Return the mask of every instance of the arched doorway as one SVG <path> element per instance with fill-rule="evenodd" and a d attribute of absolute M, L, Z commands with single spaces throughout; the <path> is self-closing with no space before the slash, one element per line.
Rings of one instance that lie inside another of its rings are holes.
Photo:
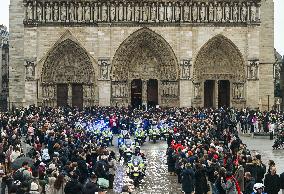
<path fill-rule="evenodd" d="M 240 106 L 241 103 L 245 103 L 244 99 L 239 98 L 239 96 L 244 97 L 245 69 L 244 61 L 242 56 L 235 44 L 223 35 L 217 35 L 209 40 L 200 50 L 197 55 L 194 64 L 194 73 L 193 71 L 194 87 L 195 93 L 200 94 L 194 96 L 194 106 L 219 107 L 223 106 L 227 107 L 234 106 Z M 237 90 L 243 94 L 238 96 L 235 92 L 232 92 Z M 241 106 L 245 106 L 243 104 Z"/>
<path fill-rule="evenodd" d="M 134 79 L 133 81 L 132 79 L 131 86 L 131 103 L 132 107 L 136 108 L 140 108 L 142 105 L 142 80 L 140 79 Z"/>
<path fill-rule="evenodd" d="M 149 107 L 156 107 L 154 106 L 158 105 L 158 80 L 156 79 L 150 79 L 149 81 L 148 79 L 147 86 L 147 103 Z"/>
<path fill-rule="evenodd" d="M 142 28 L 129 36 L 119 47 L 116 52 L 113 60 L 113 64 L 111 72 L 112 87 L 112 91 L 115 92 L 115 88 L 128 87 L 132 87 L 131 80 L 142 79 L 142 104 L 145 104 L 149 102 L 152 104 L 158 104 L 168 106 L 179 106 L 179 84 L 178 80 L 179 76 L 178 63 L 175 54 L 170 46 L 162 36 L 147 28 Z M 126 106 L 132 103 L 132 96 L 121 92 L 121 94 L 112 94 L 112 105 L 119 104 L 123 106 Z M 158 91 L 158 80 L 162 83 Z M 125 86 L 125 82 L 129 83 Z M 119 82 L 122 86 L 118 86 Z M 171 86 L 171 90 L 167 89 Z M 125 89 L 131 92 L 128 88 Z"/>
<path fill-rule="evenodd" d="M 93 99 L 94 81 L 94 71 L 91 60 L 87 53 L 79 44 L 75 42 L 70 39 L 66 39 L 60 43 L 55 46 L 49 53 L 45 61 L 43 66 L 41 79 L 42 83 L 41 83 L 43 94 L 43 105 L 46 106 L 75 106 L 81 108 L 86 105 L 92 105 L 91 99 Z"/>

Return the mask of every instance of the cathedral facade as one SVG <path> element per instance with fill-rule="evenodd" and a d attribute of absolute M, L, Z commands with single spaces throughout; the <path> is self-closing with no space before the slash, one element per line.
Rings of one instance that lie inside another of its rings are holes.
<path fill-rule="evenodd" d="M 9 85 L 9 106 L 26 106 L 34 104 L 38 106 L 60 106 L 67 105 L 83 107 L 95 105 L 106 106 L 152 105 L 186 107 L 210 107 L 231 106 L 240 108 L 246 107 L 267 109 L 273 105 L 274 93 L 273 73 L 274 55 L 274 19 L 273 0 L 236 0 L 232 1 L 224 0 L 220 1 L 208 0 L 178 0 L 166 1 L 162 0 L 144 1 L 65 0 L 11 0 L 10 11 L 10 62 Z"/>

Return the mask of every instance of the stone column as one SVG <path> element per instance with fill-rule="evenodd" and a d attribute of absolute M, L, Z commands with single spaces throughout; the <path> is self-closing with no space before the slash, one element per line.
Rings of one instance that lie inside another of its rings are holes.
<path fill-rule="evenodd" d="M 72 85 L 70 84 L 68 84 L 68 98 L 67 102 L 69 106 L 72 106 Z"/>
<path fill-rule="evenodd" d="M 142 105 L 147 105 L 147 84 L 148 80 L 142 80 Z"/>
<path fill-rule="evenodd" d="M 219 97 L 218 91 L 219 93 L 218 88 L 219 84 L 219 80 L 216 80 L 214 86 L 215 84 L 214 89 L 214 93 L 213 100 L 215 97 L 215 101 L 213 101 L 213 106 L 216 108 L 218 108 L 218 95 Z"/>

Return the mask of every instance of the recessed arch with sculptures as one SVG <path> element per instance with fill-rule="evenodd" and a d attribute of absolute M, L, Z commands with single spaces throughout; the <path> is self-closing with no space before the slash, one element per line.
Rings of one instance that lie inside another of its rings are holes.
<path fill-rule="evenodd" d="M 240 103 L 244 104 L 245 94 L 244 85 L 246 81 L 246 73 L 245 68 L 246 66 L 242 55 L 240 51 L 236 45 L 229 39 L 223 35 L 220 34 L 215 36 L 209 40 L 203 45 L 197 54 L 194 63 L 193 77 L 194 93 L 194 98 L 197 105 L 202 106 L 202 98 L 204 94 L 203 87 L 202 87 L 206 80 L 215 80 L 218 85 L 220 80 L 228 80 L 230 83 L 231 103 L 236 104 Z"/>
<path fill-rule="evenodd" d="M 159 34 L 147 28 L 141 28 L 133 33 L 127 38 L 124 40 L 116 51 L 112 63 L 111 77 L 112 83 L 112 91 L 117 91 L 114 87 L 122 88 L 119 83 L 127 88 L 120 91 L 130 91 L 130 86 L 131 80 L 136 79 L 148 80 L 151 79 L 156 79 L 160 81 L 159 87 L 160 99 L 160 104 L 166 105 L 173 102 L 178 102 L 178 96 L 169 95 L 161 96 L 167 91 L 170 86 L 178 91 L 171 93 L 178 93 L 179 68 L 177 60 L 173 50 L 167 41 Z M 112 95 L 112 104 L 119 104 L 128 105 L 130 99 L 129 95 L 117 95 L 117 92 L 116 95 Z M 177 86 L 172 87 L 173 83 Z M 129 83 L 126 86 L 125 82 Z M 169 84 L 165 83 L 169 81 Z M 115 96 L 120 96 L 119 98 Z"/>
<path fill-rule="evenodd" d="M 70 84 L 77 84 L 82 85 L 83 95 L 82 93 L 84 107 L 85 106 L 93 105 L 94 101 L 95 85 L 95 72 L 93 67 L 93 63 L 88 53 L 80 44 L 68 38 L 55 45 L 50 51 L 45 59 L 42 69 L 41 75 L 42 97 L 43 105 L 52 106 L 56 106 L 57 90 L 57 84 L 65 84 L 70 86 Z M 70 91 L 68 91 L 68 95 L 71 95 Z"/>

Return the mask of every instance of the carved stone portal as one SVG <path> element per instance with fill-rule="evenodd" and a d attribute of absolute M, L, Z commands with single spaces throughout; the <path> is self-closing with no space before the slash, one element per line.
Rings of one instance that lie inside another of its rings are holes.
<path fill-rule="evenodd" d="M 179 72 L 177 60 L 169 44 L 160 36 L 147 28 L 143 28 L 134 33 L 122 43 L 116 52 L 113 60 L 111 77 L 112 83 L 112 98 L 127 98 L 130 102 L 130 95 L 122 95 L 121 92 L 117 92 L 121 90 L 121 83 L 126 83 L 130 84 L 133 79 L 140 79 L 145 80 L 154 79 L 161 80 L 162 87 L 159 94 L 162 98 L 164 97 L 173 99 L 174 98 L 178 105 L 178 82 L 176 82 L 179 78 Z M 122 90 L 128 93 L 131 93 L 127 90 Z M 119 87 L 117 83 L 120 83 Z"/>
<path fill-rule="evenodd" d="M 222 35 L 217 35 L 208 41 L 199 51 L 196 58 L 194 65 L 193 79 L 194 83 L 194 90 L 195 106 L 203 106 L 202 101 L 206 91 L 201 90 L 199 84 L 207 80 L 227 80 L 231 83 L 235 83 L 231 86 L 233 90 L 232 98 L 230 103 L 233 104 L 243 102 L 241 103 L 245 103 L 244 98 L 244 84 L 246 80 L 245 67 L 244 61 L 242 55 L 235 44 L 231 41 Z M 218 99 L 218 96 L 214 97 Z M 200 99 L 202 100 L 195 100 Z"/>
<path fill-rule="evenodd" d="M 43 97 L 43 101 L 44 105 L 51 106 L 56 105 L 56 92 L 55 94 L 57 84 L 68 84 L 68 88 L 72 84 L 83 84 L 83 105 L 93 105 L 94 98 L 94 94 L 93 90 L 95 77 L 93 76 L 95 75 L 92 63 L 87 53 L 80 45 L 69 39 L 67 39 L 57 45 L 49 54 L 46 59 L 44 63 L 41 77 L 42 85 Z M 69 88 L 68 92 L 72 91 Z M 71 94 L 67 96 L 73 96 Z"/>

